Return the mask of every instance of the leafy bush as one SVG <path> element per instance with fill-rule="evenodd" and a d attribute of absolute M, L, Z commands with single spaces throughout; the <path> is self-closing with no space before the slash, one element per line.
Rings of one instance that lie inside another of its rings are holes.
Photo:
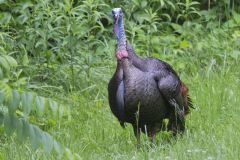
<path fill-rule="evenodd" d="M 150 1 L 144 0 L 121 1 L 99 0 L 88 0 L 84 1 L 70 0 L 59 1 L 55 0 L 51 1 L 47 0 L 41 1 L 31 0 L 19 1 L 1 0 L 0 5 L 0 101 L 1 108 L 0 115 L 0 123 L 7 135 L 17 135 L 19 140 L 29 139 L 35 149 L 42 145 L 49 152 L 53 149 L 62 155 L 64 147 L 51 137 L 47 129 L 38 124 L 41 122 L 48 125 L 48 120 L 52 118 L 55 123 L 64 115 L 69 116 L 69 106 L 74 106 L 79 97 L 87 97 L 95 102 L 97 98 L 106 100 L 106 84 L 114 67 L 115 38 L 112 32 L 113 23 L 110 10 L 115 7 L 122 7 L 124 12 L 127 37 L 129 41 L 134 47 L 139 55 L 143 57 L 149 56 L 163 59 L 174 65 L 175 69 L 180 73 L 194 74 L 201 69 L 219 71 L 222 66 L 238 63 L 240 54 L 239 50 L 240 38 L 239 28 L 240 22 L 240 3 L 233 0 L 229 1 L 223 0 L 218 1 L 202 0 L 154 0 Z M 65 148 L 65 154 L 71 156 L 71 151 Z M 74 95 L 69 98 L 69 93 Z"/>

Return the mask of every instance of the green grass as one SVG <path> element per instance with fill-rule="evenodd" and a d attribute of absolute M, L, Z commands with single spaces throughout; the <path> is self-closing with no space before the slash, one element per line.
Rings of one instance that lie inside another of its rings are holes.
<path fill-rule="evenodd" d="M 133 2 L 100 0 L 88 1 L 46 1 L 0 1 L 0 90 L 7 90 L 10 94 L 13 88 L 24 93 L 29 91 L 45 97 L 58 103 L 68 105 L 70 114 L 66 110 L 63 117 L 53 116 L 54 112 L 50 109 L 46 109 L 46 113 L 40 116 L 33 110 L 27 118 L 31 124 L 35 124 L 58 140 L 63 146 L 69 148 L 69 152 L 78 154 L 82 159 L 176 159 L 180 160 L 225 159 L 240 159 L 239 139 L 240 129 L 239 106 L 240 98 L 240 34 L 239 27 L 240 23 L 239 2 L 229 3 L 224 0 L 217 3 L 211 1 L 211 8 L 205 8 L 208 2 L 197 5 L 193 4 L 198 0 L 150 1 L 146 0 Z M 107 84 L 115 69 L 116 65 L 115 52 L 116 42 L 114 34 L 112 33 L 113 25 L 111 14 L 111 8 L 120 7 L 124 8 L 125 26 L 128 40 L 134 47 L 139 56 L 152 56 L 166 61 L 172 65 L 188 87 L 196 109 L 187 118 L 186 125 L 187 129 L 184 135 L 173 139 L 167 132 L 159 133 L 157 137 L 157 148 L 149 148 L 149 142 L 146 136 L 142 135 L 142 148 L 137 150 L 136 141 L 130 124 L 123 130 L 111 112 L 108 104 L 107 89 Z M 17 142 L 16 133 L 12 136 L 7 135 L 7 128 L 16 129 L 15 125 L 11 124 L 1 125 L 3 112 L 6 116 L 11 107 L 4 102 L 0 107 L 0 160 L 11 159 L 37 159 L 42 160 L 57 159 L 57 152 L 49 155 L 42 149 L 32 150 L 30 142 Z M 17 107 L 17 118 L 23 118 L 18 113 L 24 113 L 22 103 Z M 71 158 L 70 154 L 63 159 Z M 77 3 L 72 5 L 71 2 Z"/>
<path fill-rule="evenodd" d="M 240 120 L 239 116 L 240 110 L 240 80 L 239 63 L 219 68 L 221 71 L 213 71 L 207 72 L 207 69 L 199 69 L 199 72 L 195 73 L 190 76 L 184 73 L 180 76 L 190 88 L 190 93 L 193 99 L 195 108 L 187 118 L 187 129 L 184 135 L 175 139 L 170 137 L 166 132 L 158 134 L 157 139 L 157 146 L 153 149 L 149 149 L 149 143 L 145 135 L 142 135 L 142 147 L 138 151 L 136 148 L 136 140 L 133 134 L 132 128 L 129 124 L 126 129 L 122 129 L 116 119 L 112 114 L 109 108 L 106 94 L 107 82 L 104 80 L 111 76 L 112 70 L 106 73 L 105 78 L 96 83 L 96 85 L 101 84 L 98 88 L 101 88 L 99 94 L 104 96 L 99 97 L 97 94 L 92 94 L 89 90 L 81 92 L 72 93 L 68 95 L 75 102 L 71 109 L 71 117 L 61 119 L 48 130 L 52 135 L 73 152 L 77 153 L 84 159 L 183 159 L 181 160 L 189 159 L 193 160 L 206 159 L 240 159 L 240 143 L 239 139 L 240 135 Z M 27 143 L 21 144 L 16 142 L 15 137 L 7 138 L 2 136 L 1 140 L 0 155 L 0 159 L 56 159 L 55 155 L 47 155 L 40 148 L 36 151 L 32 150 Z"/>

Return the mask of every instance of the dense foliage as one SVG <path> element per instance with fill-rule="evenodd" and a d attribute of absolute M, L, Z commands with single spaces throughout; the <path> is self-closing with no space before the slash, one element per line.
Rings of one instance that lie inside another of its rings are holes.
<path fill-rule="evenodd" d="M 78 153 L 77 149 L 72 148 L 66 141 L 61 140 L 63 129 L 71 125 L 88 122 L 85 118 L 97 120 L 105 111 L 108 115 L 108 122 L 112 117 L 107 105 L 106 89 L 107 83 L 115 67 L 115 38 L 113 32 L 113 23 L 110 10 L 115 7 L 123 7 L 128 41 L 135 47 L 137 53 L 143 57 L 149 56 L 166 60 L 190 83 L 192 77 L 199 80 L 203 76 L 210 77 L 214 74 L 226 75 L 229 71 L 234 70 L 239 78 L 239 73 L 231 66 L 238 66 L 240 57 L 240 2 L 236 0 L 139 0 L 124 1 L 108 0 L 88 0 L 84 1 L 70 0 L 43 0 L 39 1 L 33 0 L 16 1 L 12 0 L 0 0 L 0 118 L 0 122 L 2 126 L 0 139 L 8 139 L 4 143 L 11 143 L 11 137 L 25 143 L 31 143 L 34 149 L 43 146 L 47 152 L 51 152 L 53 148 L 59 156 L 63 154 L 68 158 L 79 158 L 79 154 L 73 154 L 65 146 Z M 92 126 L 84 127 L 80 124 L 80 130 L 87 130 Z M 75 117 L 80 117 L 76 123 L 72 122 Z M 197 94 L 194 94 L 193 99 L 197 101 Z M 82 146 L 87 145 L 83 138 Z M 51 137 L 49 131 L 57 140 Z M 58 132 L 53 131 L 58 127 Z M 96 110 L 90 107 L 96 106 Z"/>

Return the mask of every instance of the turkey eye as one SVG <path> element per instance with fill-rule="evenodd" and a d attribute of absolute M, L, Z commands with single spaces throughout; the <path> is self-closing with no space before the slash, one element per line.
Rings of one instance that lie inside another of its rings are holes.
<path fill-rule="evenodd" d="M 114 11 L 112 9 L 112 15 L 114 15 Z"/>

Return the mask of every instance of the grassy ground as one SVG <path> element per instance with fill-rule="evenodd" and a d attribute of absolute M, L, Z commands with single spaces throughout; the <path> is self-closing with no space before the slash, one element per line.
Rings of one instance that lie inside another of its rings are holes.
<path fill-rule="evenodd" d="M 48 110 L 42 116 L 38 116 L 32 111 L 29 117 L 29 122 L 35 124 L 51 135 L 72 152 L 77 154 L 83 159 L 136 159 L 197 160 L 208 159 L 231 160 L 240 159 L 240 127 L 239 108 L 240 100 L 240 33 L 239 26 L 240 22 L 239 5 L 236 0 L 231 4 L 225 0 L 209 2 L 208 10 L 202 1 L 200 6 L 192 1 L 177 1 L 181 3 L 175 3 L 166 0 L 156 1 L 140 1 L 136 2 L 99 0 L 89 1 L 66 1 L 15 1 L 0 1 L 0 83 L 4 84 L 8 81 L 10 88 L 25 92 L 30 91 L 61 103 L 69 104 L 70 114 L 66 112 L 62 118 L 52 117 L 53 111 Z M 149 142 L 146 136 L 142 135 L 142 145 L 140 149 L 136 149 L 136 141 L 130 124 L 124 130 L 110 111 L 107 98 L 107 84 L 116 67 L 116 60 L 114 54 L 116 42 L 114 34 L 112 33 L 113 25 L 110 9 L 117 6 L 124 8 L 125 26 L 128 39 L 135 48 L 138 54 L 144 56 L 151 56 L 165 60 L 172 65 L 188 87 L 196 109 L 187 118 L 185 135 L 173 139 L 167 132 L 157 134 L 157 144 L 155 148 L 149 148 Z M 17 142 L 16 135 L 10 136 L 5 134 L 6 126 L 15 129 L 13 124 L 4 125 L 0 124 L 0 160 L 25 159 L 53 160 L 57 159 L 56 153 L 49 155 L 41 149 L 33 150 L 28 142 Z M 7 108 L 1 104 L 0 108 L 7 112 Z M 17 107 L 21 112 L 23 104 Z M 3 59 L 10 58 L 9 62 Z M 0 114 L 0 123 L 3 121 Z"/>
<path fill-rule="evenodd" d="M 68 96 L 73 99 L 75 103 L 71 110 L 71 117 L 61 120 L 50 129 L 48 131 L 63 144 L 74 152 L 78 153 L 83 159 L 180 159 L 184 160 L 189 159 L 193 160 L 206 159 L 240 159 L 240 143 L 239 139 L 240 135 L 240 120 L 239 116 L 240 110 L 240 79 L 239 64 L 229 64 L 221 67 L 220 71 L 214 71 L 207 69 L 202 69 L 190 76 L 187 74 L 181 74 L 181 78 L 186 82 L 190 89 L 190 93 L 193 99 L 195 108 L 187 118 L 187 128 L 186 132 L 183 136 L 176 139 L 170 138 L 167 132 L 158 134 L 157 139 L 157 146 L 153 149 L 149 149 L 149 144 L 146 137 L 142 134 L 142 147 L 138 151 L 136 148 L 136 140 L 133 134 L 132 128 L 129 124 L 125 130 L 121 128 L 116 119 L 110 111 L 106 97 L 98 98 L 98 95 L 93 95 L 86 91 L 75 93 Z M 17 143 L 15 138 L 1 138 L 0 159 L 56 159 L 54 155 L 49 156 L 40 150 L 34 151 L 30 148 L 28 144 L 21 144 Z M 107 72 L 105 78 L 104 75 L 100 88 L 103 95 L 107 95 L 105 79 L 109 78 L 111 72 Z"/>

